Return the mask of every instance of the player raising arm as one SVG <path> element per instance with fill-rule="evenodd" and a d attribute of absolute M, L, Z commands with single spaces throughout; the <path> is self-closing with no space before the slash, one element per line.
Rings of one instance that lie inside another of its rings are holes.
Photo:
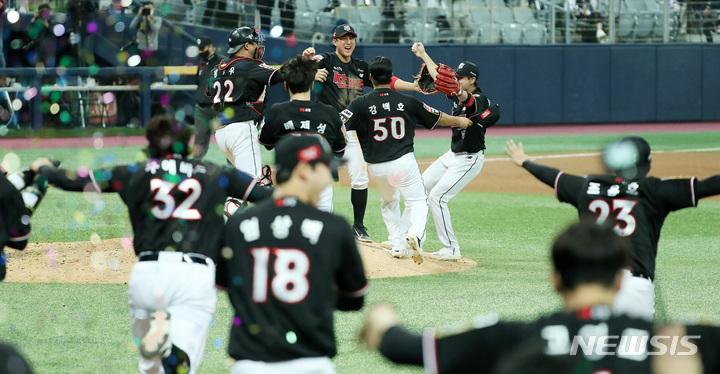
<path fill-rule="evenodd" d="M 336 156 L 342 157 L 347 144 L 344 127 L 336 110 L 331 106 L 317 102 L 310 101 L 312 88 L 317 65 L 317 61 L 298 56 L 285 62 L 280 69 L 280 73 L 290 96 L 290 101 L 282 103 L 275 104 L 268 109 L 262 121 L 259 142 L 265 146 L 268 150 L 272 149 L 279 139 L 288 134 L 314 134 L 322 136 L 327 140 Z M 333 212 L 333 190 L 330 183 L 323 192 L 317 208 L 327 212 Z"/>
<path fill-rule="evenodd" d="M 664 221 L 668 214 L 679 209 L 696 206 L 700 198 L 720 194 L 720 174 L 700 181 L 695 178 L 671 178 L 661 179 L 647 176 L 651 165 L 651 150 L 649 144 L 641 137 L 627 137 L 606 147 L 603 158 L 606 166 L 613 174 L 582 176 L 568 174 L 560 170 L 533 162 L 523 149 L 522 143 L 517 144 L 512 140 L 507 141 L 505 151 L 515 164 L 523 167 L 539 180 L 553 188 L 559 201 L 571 204 L 576 208 L 580 217 L 589 215 L 599 223 L 611 222 L 617 235 L 629 238 L 633 248 L 633 260 L 629 270 L 625 270 L 625 276 L 615 303 L 615 312 L 652 320 L 655 312 L 655 290 L 653 284 L 658 243 Z"/>
<path fill-rule="evenodd" d="M 320 83 L 321 87 L 317 95 L 317 100 L 322 103 L 331 105 L 338 113 L 345 109 L 351 101 L 363 94 L 363 88 L 372 86 L 369 75 L 367 62 L 351 56 L 355 48 L 357 35 L 353 27 L 347 24 L 336 26 L 332 35 L 332 41 L 335 47 L 335 51 L 317 54 L 314 48 L 310 47 L 304 50 L 303 55 L 318 61 L 318 68 L 315 79 Z M 351 181 L 351 200 L 354 218 L 353 229 L 358 240 L 368 242 L 372 241 L 364 224 L 364 218 L 367 202 L 367 191 L 369 180 L 367 172 L 367 166 L 363 158 L 361 149 L 354 131 L 348 131 L 347 135 L 348 143 L 344 156 Z M 418 87 L 413 83 L 392 77 L 390 88 L 397 90 L 415 91 Z"/>
<path fill-rule="evenodd" d="M 257 128 L 264 111 L 267 87 L 282 82 L 276 69 L 266 64 L 261 60 L 264 54 L 264 35 L 258 30 L 248 27 L 239 27 L 228 35 L 228 58 L 222 60 L 210 73 L 210 81 L 207 86 L 207 95 L 213 97 L 214 108 L 220 112 L 221 126 L 215 134 L 219 148 L 225 157 L 238 169 L 256 178 L 261 178 L 263 166 L 259 145 L 257 141 L 258 132 Z"/>
<path fill-rule="evenodd" d="M 192 132 L 183 124 L 168 115 L 154 116 L 146 126 L 146 135 L 149 145 L 146 151 L 147 161 L 87 172 L 53 168 L 47 159 L 38 159 L 32 163 L 31 168 L 47 178 L 49 183 L 65 190 L 89 193 L 116 192 L 127 206 L 134 235 L 133 246 L 138 259 L 130 276 L 128 287 L 132 331 L 139 344 L 141 359 L 138 367 L 142 373 L 175 372 L 196 373 L 204 351 L 206 338 L 216 306 L 215 267 L 223 242 L 223 228 L 222 207 L 228 193 L 248 201 L 258 201 L 271 195 L 273 189 L 258 186 L 258 180 L 238 170 L 190 159 L 188 143 Z"/>
<path fill-rule="evenodd" d="M 452 226 L 448 203 L 455 196 L 480 173 L 484 163 L 485 137 L 486 129 L 494 125 L 500 119 L 500 110 L 498 105 L 491 106 L 491 102 L 477 85 L 479 70 L 476 64 L 469 61 L 460 62 L 456 72 L 448 66 L 442 64 L 438 67 L 427 53 L 422 43 L 415 43 L 412 47 L 413 53 L 424 61 L 427 71 L 435 82 L 435 87 L 452 101 L 452 115 L 471 118 L 475 125 L 467 128 L 452 127 L 451 149 L 444 154 L 429 166 L 422 175 L 439 241 L 444 246 L 438 251 L 428 255 L 439 260 L 454 261 L 461 258 L 460 247 Z"/>
<path fill-rule="evenodd" d="M 369 62 L 369 73 L 374 87 L 373 91 L 352 101 L 347 108 L 341 112 L 341 116 L 348 130 L 355 130 L 370 173 L 374 178 L 382 199 L 381 208 L 391 244 L 391 254 L 398 259 L 409 255 L 418 263 L 424 261 L 421 246 L 425 239 L 428 211 L 427 198 L 414 152 L 415 125 L 419 124 L 430 130 L 436 125 L 466 127 L 472 125 L 471 119 L 448 115 L 437 110 L 412 97 L 395 92 L 390 87 L 393 74 L 392 62 L 386 57 L 378 55 Z M 406 221 L 401 216 L 399 202 L 400 195 L 404 198 Z"/>
<path fill-rule="evenodd" d="M 31 234 L 31 218 L 47 189 L 47 180 L 27 168 L 20 169 L 6 176 L 6 170 L 0 164 L 0 281 L 4 280 L 6 275 L 6 255 L 4 251 L 5 246 L 15 249 L 24 250 Z"/>
<path fill-rule="evenodd" d="M 413 334 L 400 327 L 398 314 L 387 303 L 374 307 L 368 312 L 361 335 L 366 341 L 369 348 L 376 349 L 389 360 L 398 363 L 424 366 L 427 373 L 626 373 L 640 374 L 650 373 L 651 349 L 658 348 L 693 355 L 692 345 L 686 339 L 674 341 L 666 337 L 654 336 L 652 324 L 647 320 L 612 314 L 613 300 L 623 277 L 623 269 L 631 262 L 631 248 L 627 238 L 617 236 L 610 225 L 597 225 L 591 220 L 584 220 L 570 226 L 555 239 L 551 249 L 553 287 L 563 296 L 564 310 L 528 323 L 499 321 L 495 315 L 474 320 L 475 327 L 465 332 L 448 334 L 428 328 L 422 336 Z M 544 360 L 526 363 L 525 371 L 507 369 L 503 364 L 522 366 L 521 362 L 508 362 L 507 357 L 521 349 L 540 345 Z M 695 344 L 702 356 L 717 357 L 717 337 L 700 336 Z M 571 366 L 569 371 L 551 370 L 540 371 L 535 365 L 567 361 L 574 358 L 586 360 Z M 687 332 L 692 333 L 699 330 L 689 328 Z"/>

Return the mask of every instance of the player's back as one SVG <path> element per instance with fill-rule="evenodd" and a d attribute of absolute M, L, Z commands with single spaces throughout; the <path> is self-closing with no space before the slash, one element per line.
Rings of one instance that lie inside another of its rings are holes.
<path fill-rule="evenodd" d="M 213 79 L 212 86 L 208 88 L 213 97 L 213 104 L 217 105 L 222 108 L 231 108 L 221 112 L 228 117 L 227 123 L 248 120 L 259 120 L 263 111 L 266 98 L 266 90 L 272 76 L 277 70 L 261 61 L 249 58 L 232 57 L 221 61 L 219 65 L 212 70 L 211 75 Z"/>
<path fill-rule="evenodd" d="M 291 133 L 313 133 L 323 135 L 330 145 L 334 152 L 343 151 L 347 143 L 345 136 L 344 129 L 337 112 L 334 108 L 328 105 L 316 102 L 300 100 L 293 100 L 272 105 L 266 112 L 261 125 L 261 130 L 258 141 L 265 146 L 273 146 L 283 135 Z"/>
<path fill-rule="evenodd" d="M 224 169 L 212 164 L 180 158 L 161 159 L 151 159 L 143 163 L 120 166 L 113 169 L 109 182 L 116 185 L 112 188 L 119 192 L 122 199 L 127 205 L 134 233 L 134 246 L 137 254 L 146 251 L 177 251 L 203 254 L 215 260 L 222 241 L 223 220 L 222 211 L 231 177 L 222 173 Z M 253 183 L 251 176 L 245 176 L 248 187 Z"/>
<path fill-rule="evenodd" d="M 589 361 L 593 368 L 592 372 L 603 370 L 613 373 L 626 373 L 641 374 L 650 372 L 650 360 L 647 353 L 652 349 L 650 339 L 653 334 L 652 324 L 644 320 L 632 318 L 622 315 L 613 315 L 610 307 L 605 305 L 597 305 L 574 311 L 557 313 L 541 319 L 529 326 L 533 331 L 532 336 L 542 338 L 547 344 L 545 352 L 549 355 L 578 355 Z"/>
<path fill-rule="evenodd" d="M 227 262 L 227 269 L 219 266 L 218 275 L 221 285 L 226 282 L 231 285 L 228 291 L 236 314 L 232 328 L 229 353 L 232 358 L 272 362 L 289 360 L 304 357 L 333 357 L 336 353 L 333 325 L 333 315 L 337 301 L 337 292 L 362 289 L 366 283 L 361 261 L 348 223 L 341 217 L 320 211 L 293 198 L 282 198 L 261 203 L 240 215 L 233 216 L 228 222 L 227 244 L 233 249 L 233 255 Z"/>
<path fill-rule="evenodd" d="M 406 154 L 414 151 L 415 124 L 419 124 L 431 130 L 439 120 L 441 115 L 439 111 L 421 102 L 413 97 L 398 93 L 388 88 L 381 88 L 373 91 L 356 99 L 344 110 L 340 114 L 348 130 L 356 130 L 366 162 L 373 163 L 385 162 L 397 159 Z"/>
<path fill-rule="evenodd" d="M 587 373 L 600 373 L 606 370 L 611 373 L 625 373 L 640 374 L 649 373 L 648 351 L 652 334 L 652 324 L 646 321 L 622 316 L 614 316 L 610 307 L 606 305 L 596 305 L 575 311 L 554 313 L 530 323 L 508 322 L 498 322 L 496 317 L 477 318 L 474 324 L 478 327 L 456 336 L 446 336 L 436 341 L 437 356 L 437 364 L 441 373 L 494 372 L 501 360 L 506 360 L 513 355 L 523 357 L 519 349 L 530 346 L 541 346 L 546 356 L 575 356 L 579 360 L 588 360 Z M 426 355 L 436 353 L 429 351 Z"/>
<path fill-rule="evenodd" d="M 693 180 L 689 179 L 662 180 L 652 177 L 629 180 L 610 175 L 590 175 L 580 189 L 577 204 L 579 215 L 592 214 L 599 223 L 608 220 L 614 223 L 614 230 L 618 235 L 629 238 L 633 246 L 633 273 L 654 279 L 655 267 L 655 260 L 660 233 L 665 219 L 671 211 L 695 205 L 692 189 Z"/>

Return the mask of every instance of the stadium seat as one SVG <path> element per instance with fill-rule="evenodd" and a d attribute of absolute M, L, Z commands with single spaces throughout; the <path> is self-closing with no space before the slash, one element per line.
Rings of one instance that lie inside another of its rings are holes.
<path fill-rule="evenodd" d="M 526 7 L 513 7 L 512 10 L 514 16 L 515 22 L 523 25 L 529 23 L 535 23 L 536 21 L 535 16 L 533 12 L 530 8 Z"/>
<path fill-rule="evenodd" d="M 524 26 L 522 43 L 525 44 L 538 45 L 547 43 L 547 30 L 545 26 L 537 23 L 529 23 Z"/>
<path fill-rule="evenodd" d="M 488 44 L 489 43 L 500 43 L 502 32 L 502 25 L 494 23 L 490 12 L 490 8 L 484 7 L 476 7 L 470 9 L 470 13 L 474 25 L 478 31 L 476 35 L 477 39 L 482 43 Z"/>
<path fill-rule="evenodd" d="M 523 30 L 520 24 L 514 23 L 508 23 L 503 25 L 502 29 L 503 43 L 506 44 L 520 44 L 522 40 Z"/>

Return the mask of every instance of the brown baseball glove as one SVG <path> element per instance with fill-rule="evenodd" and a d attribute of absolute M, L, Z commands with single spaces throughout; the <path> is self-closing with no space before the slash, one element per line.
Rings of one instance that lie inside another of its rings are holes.
<path fill-rule="evenodd" d="M 419 75 L 413 76 L 420 89 L 423 94 L 429 95 L 437 93 L 439 91 L 435 87 L 435 82 L 429 72 L 427 66 L 423 63 L 420 70 Z"/>

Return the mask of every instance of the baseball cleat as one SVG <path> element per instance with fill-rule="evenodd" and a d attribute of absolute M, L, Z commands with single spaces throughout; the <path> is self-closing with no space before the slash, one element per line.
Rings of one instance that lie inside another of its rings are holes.
<path fill-rule="evenodd" d="M 355 236 L 358 241 L 365 242 L 372 242 L 372 240 L 368 234 L 367 232 L 367 228 L 364 226 L 353 226 L 353 231 Z"/>
<path fill-rule="evenodd" d="M 390 241 L 385 241 L 381 243 L 380 242 L 380 247 L 384 248 L 382 249 L 391 250 L 392 248 L 392 246 Z"/>
<path fill-rule="evenodd" d="M 170 314 L 163 310 L 158 310 L 150 314 L 150 328 L 140 342 L 139 349 L 142 356 L 147 359 L 159 356 L 165 357 L 170 353 L 171 343 L 169 338 L 170 324 Z"/>
<path fill-rule="evenodd" d="M 436 260 L 447 261 L 457 261 L 461 259 L 460 251 L 446 250 L 448 249 L 442 249 L 442 250 L 428 254 L 429 257 Z"/>
<path fill-rule="evenodd" d="M 415 263 L 422 264 L 424 260 L 424 255 L 419 242 L 418 237 L 412 234 L 408 234 L 406 240 L 408 245 L 407 250 Z"/>
<path fill-rule="evenodd" d="M 406 250 L 400 250 L 394 249 L 390 251 L 390 254 L 395 258 L 407 258 L 409 254 L 408 253 Z"/>

